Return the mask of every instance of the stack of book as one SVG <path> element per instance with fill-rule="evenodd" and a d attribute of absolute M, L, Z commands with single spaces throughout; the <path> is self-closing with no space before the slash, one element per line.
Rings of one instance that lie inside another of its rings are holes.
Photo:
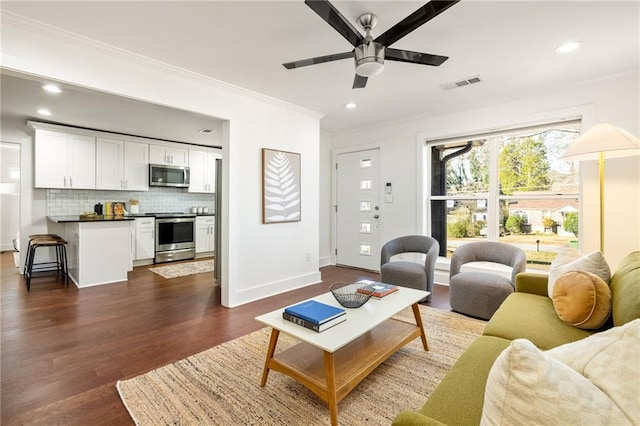
<path fill-rule="evenodd" d="M 364 294 L 371 294 L 375 298 L 382 298 L 398 291 L 398 286 L 386 283 L 376 282 L 369 280 L 361 280 L 357 282 L 360 283 L 367 284 L 374 289 L 370 291 L 364 288 L 358 288 L 357 291 Z"/>
<path fill-rule="evenodd" d="M 314 300 L 310 300 L 285 308 L 283 315 L 283 319 L 317 332 L 321 332 L 345 321 L 346 321 L 346 312 L 344 309 L 325 304 Z"/>

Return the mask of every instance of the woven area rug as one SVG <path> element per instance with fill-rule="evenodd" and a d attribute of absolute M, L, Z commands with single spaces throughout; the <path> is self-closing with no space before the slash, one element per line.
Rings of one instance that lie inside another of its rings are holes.
<path fill-rule="evenodd" d="M 141 425 L 324 425 L 330 424 L 329 410 L 326 404 L 308 389 L 281 373 L 271 371 L 264 389 L 259 386 L 270 333 L 269 327 L 210 349 L 185 359 L 131 379 L 117 382 L 117 391 L 135 423 Z M 458 314 L 420 306 L 426 330 L 430 351 L 425 353 L 419 339 L 413 341 L 383 363 L 338 404 L 338 417 L 340 425 L 389 425 L 398 412 L 404 409 L 418 410 L 456 360 L 484 328 L 486 322 L 468 318 Z M 296 344 L 295 339 L 281 333 L 276 351 Z M 400 313 L 398 317 L 413 319 L 411 308 Z"/>
<path fill-rule="evenodd" d="M 153 272 L 167 279 L 190 275 L 209 272 L 214 272 L 214 260 L 206 260 L 202 261 L 183 263 L 159 267 L 149 268 L 149 271 Z"/>

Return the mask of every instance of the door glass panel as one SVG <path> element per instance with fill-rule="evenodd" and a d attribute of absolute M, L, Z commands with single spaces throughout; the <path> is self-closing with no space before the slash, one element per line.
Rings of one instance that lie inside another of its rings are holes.
<path fill-rule="evenodd" d="M 360 189 L 363 190 L 370 190 L 371 188 L 371 180 L 369 179 L 363 179 L 365 180 L 360 180 Z"/>
<path fill-rule="evenodd" d="M 369 244 L 360 244 L 359 247 L 359 254 L 361 255 L 370 256 L 371 254 L 371 245 Z"/>
<path fill-rule="evenodd" d="M 361 159 L 360 162 L 360 168 L 370 168 L 372 164 L 371 163 L 371 159 Z"/>
<path fill-rule="evenodd" d="M 361 201 L 360 204 L 360 211 L 363 212 L 370 212 L 371 210 L 371 201 Z"/>
<path fill-rule="evenodd" d="M 360 225 L 360 233 L 364 233 L 369 234 L 371 233 L 371 223 L 367 222 L 361 222 Z"/>

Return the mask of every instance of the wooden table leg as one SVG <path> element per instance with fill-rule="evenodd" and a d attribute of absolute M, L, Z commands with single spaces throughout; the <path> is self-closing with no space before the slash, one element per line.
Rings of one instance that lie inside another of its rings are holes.
<path fill-rule="evenodd" d="M 276 329 L 272 329 L 271 335 L 264 367 L 260 386 L 263 387 L 267 384 L 266 383 L 269 371 L 269 366 L 270 362 L 274 355 L 277 342 L 280 332 Z"/>
<path fill-rule="evenodd" d="M 412 307 L 414 315 L 417 325 L 420 329 L 421 337 L 424 349 L 427 351 L 429 350 L 425 331 L 423 325 L 420 312 L 418 303 L 416 303 L 412 305 Z"/>
<path fill-rule="evenodd" d="M 336 388 L 335 367 L 333 354 L 324 350 L 324 360 L 327 384 L 327 396 L 331 419 L 331 426 L 338 426 L 338 418 L 337 401 Z"/>

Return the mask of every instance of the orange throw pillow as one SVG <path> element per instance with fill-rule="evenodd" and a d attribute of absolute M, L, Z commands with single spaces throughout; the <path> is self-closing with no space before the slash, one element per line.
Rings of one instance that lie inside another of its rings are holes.
<path fill-rule="evenodd" d="M 565 273 L 558 278 L 554 286 L 552 299 L 555 310 L 561 320 L 568 324 L 582 329 L 593 330 L 600 328 L 607 320 L 611 312 L 611 291 L 607 283 L 595 274 L 583 271 L 571 271 Z"/>

